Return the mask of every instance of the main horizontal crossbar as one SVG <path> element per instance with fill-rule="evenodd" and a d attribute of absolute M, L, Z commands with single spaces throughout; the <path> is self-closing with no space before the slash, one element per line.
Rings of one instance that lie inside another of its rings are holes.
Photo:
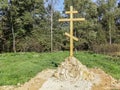
<path fill-rule="evenodd" d="M 69 14 L 74 13 L 78 13 L 78 11 L 67 11 L 64 13 Z"/>
<path fill-rule="evenodd" d="M 60 22 L 65 21 L 84 21 L 86 19 L 84 18 L 75 18 L 73 19 L 59 19 Z"/>

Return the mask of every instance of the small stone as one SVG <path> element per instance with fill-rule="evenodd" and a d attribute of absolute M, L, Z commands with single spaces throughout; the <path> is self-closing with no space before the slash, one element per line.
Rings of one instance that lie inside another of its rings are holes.
<path fill-rule="evenodd" d="M 20 86 L 22 84 L 18 83 L 17 82 L 17 86 Z"/>
<path fill-rule="evenodd" d="M 66 58 L 64 62 L 62 62 L 60 66 L 58 68 L 56 72 L 57 72 L 56 77 L 62 80 L 68 80 L 72 81 L 85 80 L 90 81 L 94 80 L 95 76 L 94 78 L 94 73 L 90 72 L 85 65 L 81 65 L 83 64 L 74 57 L 69 57 L 67 58 Z"/>

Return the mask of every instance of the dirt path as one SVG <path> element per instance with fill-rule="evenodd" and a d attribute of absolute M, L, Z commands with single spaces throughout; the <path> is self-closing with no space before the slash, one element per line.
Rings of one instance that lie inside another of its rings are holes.
<path fill-rule="evenodd" d="M 54 71 L 55 70 L 48 69 L 46 70 L 45 70 L 36 75 L 36 76 L 24 84 L 23 85 L 11 86 L 0 86 L 0 90 L 38 90 L 47 79 L 53 75 Z"/>
<path fill-rule="evenodd" d="M 120 81 L 115 80 L 113 77 L 105 73 L 103 70 L 99 69 L 92 69 L 90 70 L 97 74 L 99 74 L 99 75 L 101 79 L 101 81 L 99 85 L 95 86 L 93 86 L 92 90 L 120 90 Z"/>
<path fill-rule="evenodd" d="M 52 76 L 55 70 L 54 70 L 49 69 L 45 70 L 41 72 L 38 74 L 28 82 L 25 83 L 25 84 L 17 86 L 0 86 L 0 90 L 39 90 L 45 81 Z M 120 81 L 118 84 L 118 81 L 113 78 L 109 75 L 104 72 L 103 70 L 99 69 L 89 69 L 100 76 L 101 80 L 100 84 L 96 86 L 94 86 L 93 85 L 92 90 L 120 90 Z"/>

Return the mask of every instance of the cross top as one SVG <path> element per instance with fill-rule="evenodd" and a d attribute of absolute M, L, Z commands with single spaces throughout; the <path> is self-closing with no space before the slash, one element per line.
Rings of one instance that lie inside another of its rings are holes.
<path fill-rule="evenodd" d="M 78 40 L 78 38 L 74 37 L 73 34 L 73 22 L 76 21 L 84 21 L 86 19 L 84 18 L 75 18 L 74 19 L 73 14 L 78 13 L 78 11 L 74 11 L 73 8 L 73 6 L 70 6 L 70 11 L 67 11 L 64 13 L 69 14 L 70 14 L 70 18 L 68 19 L 59 19 L 60 22 L 65 21 L 69 21 L 70 23 L 70 35 L 69 33 L 65 33 L 66 36 L 70 37 L 70 57 L 73 57 L 73 40 L 79 41 Z"/>

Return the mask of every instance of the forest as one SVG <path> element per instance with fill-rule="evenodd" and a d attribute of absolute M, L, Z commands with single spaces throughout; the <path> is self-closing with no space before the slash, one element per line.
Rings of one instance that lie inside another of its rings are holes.
<path fill-rule="evenodd" d="M 98 0 L 95 2 L 92 0 L 64 0 L 64 10 L 61 12 L 57 10 L 55 6 L 60 3 L 60 0 L 0 0 L 0 51 L 1 53 L 6 52 L 41 52 L 64 51 L 69 50 L 69 38 L 67 38 L 64 34 L 65 32 L 69 32 L 69 23 L 67 22 L 62 23 L 57 20 L 60 18 L 68 18 L 70 17 L 63 12 L 68 11 L 69 11 L 69 7 L 72 5 L 79 13 L 75 15 L 74 16 L 74 17 L 79 18 L 84 18 L 87 19 L 83 22 L 75 22 L 74 25 L 74 36 L 79 37 L 79 41 L 74 43 L 74 49 L 77 50 L 87 50 L 93 51 L 97 53 L 111 53 L 116 52 L 114 53 L 120 52 L 120 0 Z"/>

